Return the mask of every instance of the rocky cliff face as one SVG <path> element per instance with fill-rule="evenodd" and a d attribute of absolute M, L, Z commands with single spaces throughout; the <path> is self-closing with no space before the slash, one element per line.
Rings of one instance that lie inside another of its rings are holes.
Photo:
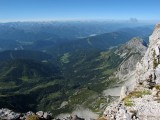
<path fill-rule="evenodd" d="M 137 65 L 137 71 L 136 69 L 137 77 L 137 82 L 142 82 L 150 76 L 148 75 L 153 75 L 154 79 L 158 85 L 160 83 L 159 70 L 159 66 L 158 68 L 159 62 L 159 55 L 160 39 L 160 25 L 157 25 L 153 33 L 150 37 L 150 43 L 146 53 L 142 60 Z"/>
<path fill-rule="evenodd" d="M 140 38 L 134 38 L 132 39 L 123 46 L 117 51 L 116 52 L 122 56 L 120 57 L 125 57 L 124 61 L 123 61 L 119 67 L 119 68 L 116 74 L 119 79 L 122 80 L 126 80 L 130 78 L 130 76 L 134 74 L 135 72 L 137 62 L 139 62 L 144 55 L 147 49 L 147 44 Z"/>
<path fill-rule="evenodd" d="M 104 113 L 104 119 L 111 120 L 159 120 L 160 116 L 160 65 L 160 24 L 158 24 L 150 37 L 150 42 L 147 50 L 144 56 L 141 61 L 137 63 L 136 67 L 135 76 L 134 82 L 136 83 L 135 85 L 131 85 L 127 87 L 126 86 L 122 87 L 121 95 L 121 99 L 118 103 L 114 103 L 108 107 L 106 109 Z M 131 91 L 130 92 L 128 87 L 132 87 L 135 88 Z"/>
<path fill-rule="evenodd" d="M 134 38 L 133 38 L 125 44 L 120 47 L 116 49 L 115 54 L 119 55 L 123 60 L 119 66 L 117 70 L 111 78 L 114 78 L 119 79 L 117 84 L 116 84 L 110 89 L 105 90 L 104 93 L 106 95 L 116 96 L 120 96 L 121 87 L 124 85 L 131 89 L 132 88 L 127 86 L 131 86 L 136 83 L 135 81 L 136 65 L 142 58 L 147 50 L 147 44 L 140 38 L 136 37 Z M 123 89 L 127 89 L 125 88 L 123 87 Z"/>

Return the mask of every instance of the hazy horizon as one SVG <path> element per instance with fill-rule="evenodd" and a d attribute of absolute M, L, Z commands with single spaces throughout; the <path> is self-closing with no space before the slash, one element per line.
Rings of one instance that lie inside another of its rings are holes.
<path fill-rule="evenodd" d="M 135 19 L 138 21 L 133 21 L 131 20 L 132 18 L 129 19 L 126 19 L 122 20 L 118 19 L 120 20 L 114 19 L 88 19 L 84 20 L 78 19 L 61 19 L 63 20 L 58 19 L 54 20 L 56 19 L 50 20 L 15 20 L 11 21 L 13 20 L 4 21 L 0 21 L 0 23 L 14 23 L 23 22 L 21 23 L 25 22 L 23 23 L 27 22 L 29 23 L 30 22 L 36 23 L 37 22 L 43 22 L 41 23 L 45 22 L 43 23 L 48 22 L 101 22 L 116 23 L 141 23 L 152 24 L 156 24 L 160 23 L 160 20 L 141 20 L 134 18 Z"/>

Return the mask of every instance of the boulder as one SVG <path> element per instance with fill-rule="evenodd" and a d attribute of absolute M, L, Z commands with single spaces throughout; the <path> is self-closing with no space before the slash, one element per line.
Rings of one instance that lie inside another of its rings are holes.
<path fill-rule="evenodd" d="M 128 92 L 128 88 L 125 86 L 124 86 L 121 88 L 120 99 L 121 100 L 127 96 Z"/>
<path fill-rule="evenodd" d="M 44 112 L 43 111 L 40 111 L 36 112 L 36 114 L 37 115 L 41 118 L 43 118 Z"/>
<path fill-rule="evenodd" d="M 145 81 L 143 83 L 143 87 L 147 88 L 151 87 L 149 85 L 149 82 Z"/>
<path fill-rule="evenodd" d="M 152 90 L 152 94 L 155 98 L 157 96 L 157 92 L 158 92 L 156 88 L 153 88 Z"/>
<path fill-rule="evenodd" d="M 43 117 L 45 119 L 50 120 L 52 117 L 52 113 L 50 112 L 44 112 Z"/>

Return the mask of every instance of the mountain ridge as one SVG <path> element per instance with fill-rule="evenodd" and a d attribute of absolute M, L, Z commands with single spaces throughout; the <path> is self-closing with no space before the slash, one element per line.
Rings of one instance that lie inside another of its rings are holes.
<path fill-rule="evenodd" d="M 159 105 L 160 107 L 159 98 L 159 93 L 160 91 L 159 86 L 160 82 L 159 77 L 160 75 L 159 60 L 158 56 L 160 52 L 157 48 L 160 44 L 160 40 L 159 38 L 160 34 L 159 30 L 160 30 L 159 24 L 157 25 L 156 25 L 155 29 L 149 39 L 150 39 L 150 43 L 146 52 L 144 56 L 141 60 L 141 61 L 137 63 L 136 70 L 136 76 L 134 80 L 134 85 L 129 86 L 130 87 L 132 86 L 133 88 L 134 89 L 130 90 L 125 86 L 122 87 L 120 101 L 117 103 L 113 103 L 112 106 L 107 107 L 104 113 L 104 119 L 115 119 L 140 120 L 146 120 L 144 119 L 151 120 L 158 120 L 159 118 Z M 109 112 L 109 111 L 113 111 L 114 112 Z"/>

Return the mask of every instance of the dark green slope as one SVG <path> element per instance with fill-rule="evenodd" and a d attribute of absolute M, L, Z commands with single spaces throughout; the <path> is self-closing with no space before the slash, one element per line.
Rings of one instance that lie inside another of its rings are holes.
<path fill-rule="evenodd" d="M 39 110 L 48 110 L 52 111 L 56 114 L 63 112 L 68 112 L 74 109 L 77 105 L 82 103 L 86 100 L 85 95 L 82 94 L 74 99 L 75 96 L 73 94 L 78 91 L 85 91 L 86 94 L 91 93 L 97 94 L 106 88 L 110 83 L 110 81 L 106 81 L 102 84 L 101 82 L 106 79 L 112 74 L 116 67 L 120 64 L 121 60 L 118 56 L 111 51 L 107 51 L 103 52 L 99 51 L 77 51 L 73 53 L 67 53 L 59 57 L 59 69 L 50 63 L 31 60 L 25 59 L 18 59 L 6 61 L 0 61 L 0 92 L 1 90 L 0 99 L 0 107 L 7 107 L 18 111 Z M 63 101 L 70 101 L 67 107 L 60 108 L 60 106 Z M 81 103 L 74 101 L 77 99 L 83 99 Z M 112 81 L 113 84 L 116 81 Z"/>
<path fill-rule="evenodd" d="M 38 98 L 49 93 L 53 93 L 57 91 L 62 87 L 60 83 L 62 78 L 59 69 L 51 63 L 47 63 L 39 62 L 31 60 L 25 60 L 19 59 L 21 60 L 13 60 L 0 62 L 1 69 L 0 70 L 0 102 L 0 107 L 6 107 L 14 109 L 18 111 L 26 111 L 30 109 L 36 110 L 37 103 L 38 105 L 39 103 Z"/>
<path fill-rule="evenodd" d="M 63 75 L 68 82 L 69 87 L 74 89 L 75 90 L 73 95 L 71 95 L 68 99 L 68 105 L 56 111 L 61 112 L 65 109 L 65 111 L 76 108 L 77 105 L 81 105 L 84 107 L 89 108 L 93 111 L 95 112 L 99 112 L 100 110 L 104 109 L 107 104 L 115 98 L 110 97 L 108 103 L 106 98 L 100 93 L 104 90 L 108 88 L 111 88 L 116 85 L 122 84 L 119 80 L 118 78 L 112 76 L 113 74 L 120 66 L 123 63 L 134 56 L 135 56 L 139 59 L 143 56 L 141 52 L 143 52 L 138 50 L 145 47 L 146 43 L 145 42 L 138 38 L 134 38 L 129 42 L 124 45 L 107 50 L 103 51 L 97 50 L 77 50 L 73 52 L 68 52 L 59 57 L 59 59 L 61 66 Z M 99 108 L 101 104 L 104 104 L 103 108 Z"/>
<path fill-rule="evenodd" d="M 0 52 L 0 61 L 12 60 L 19 59 L 27 59 L 39 61 L 50 61 L 54 58 L 52 56 L 47 54 L 43 52 L 38 51 L 26 50 L 6 50 L 8 51 L 4 51 Z"/>
<path fill-rule="evenodd" d="M 73 51 L 62 53 L 56 58 L 58 62 L 56 62 L 57 66 L 53 65 L 54 61 L 52 63 L 42 60 L 45 59 L 49 59 L 44 52 L 43 54 L 37 53 L 30 56 L 25 55 L 25 51 L 11 52 L 20 59 L 11 59 L 11 57 L 5 57 L 5 55 L 10 55 L 10 51 L 6 51 L 6 54 L 0 54 L 1 58 L 6 58 L 7 61 L 0 61 L 0 107 L 5 107 L 13 109 L 19 111 L 26 111 L 30 110 L 35 111 L 41 110 L 46 111 L 52 111 L 56 115 L 61 113 L 70 112 L 75 109 L 78 105 L 83 106 L 90 109 L 95 112 L 98 112 L 104 108 L 108 103 L 115 98 L 109 97 L 109 102 L 101 93 L 102 91 L 115 85 L 115 84 L 119 84 L 119 79 L 109 77 L 116 71 L 120 64 L 126 60 L 130 57 L 130 50 L 126 50 L 126 45 L 122 45 L 121 47 L 116 47 L 108 50 L 88 49 L 77 49 Z M 124 54 L 122 53 L 125 52 L 127 56 L 121 57 L 119 53 Z M 64 106 L 60 106 L 64 102 L 68 103 Z M 104 106 L 100 108 L 102 102 Z M 24 55 L 19 53 L 24 52 Z M 20 58 L 25 58 L 21 60 Z M 33 52 L 29 52 L 30 54 Z M 35 58 L 31 60 L 31 58 Z"/>
<path fill-rule="evenodd" d="M 1 65 L 1 75 L 3 78 L 3 82 L 5 78 L 6 79 L 12 81 L 18 79 L 27 79 L 43 77 L 50 77 L 55 76 L 58 72 L 57 68 L 51 64 L 47 63 L 43 63 L 37 62 L 30 60 L 25 60 L 19 59 L 21 60 L 14 60 L 6 62 L 2 62 Z"/>
<path fill-rule="evenodd" d="M 98 82 L 99 80 L 107 78 L 121 62 L 122 61 L 120 57 L 118 55 L 114 54 L 114 51 L 112 50 L 108 51 L 77 51 L 69 53 L 66 53 L 58 59 L 61 61 L 61 68 L 63 68 L 63 71 L 65 78 L 70 79 L 71 79 L 70 83 L 75 82 L 73 83 L 81 84 L 85 84 L 92 81 L 96 81 Z"/>
<path fill-rule="evenodd" d="M 76 51 L 73 53 L 66 53 L 59 58 L 62 70 L 63 75 L 66 81 L 68 94 L 68 99 L 62 100 L 64 101 L 68 101 L 68 105 L 65 106 L 60 109 L 55 110 L 54 113 L 57 114 L 65 112 L 70 112 L 70 110 L 72 110 L 76 109 L 77 105 L 81 105 L 87 107 L 85 108 L 89 108 L 95 112 L 96 112 L 100 111 L 99 107 L 100 103 L 100 101 L 106 102 L 107 104 L 107 99 L 102 96 L 101 97 L 101 92 L 107 88 L 108 87 L 110 87 L 116 83 L 118 79 L 109 79 L 109 76 L 113 74 L 113 73 L 121 62 L 123 61 L 123 58 L 121 58 L 118 55 L 114 54 L 114 50 L 110 50 L 108 51 Z M 97 103 L 93 103 L 94 100 Z"/>

